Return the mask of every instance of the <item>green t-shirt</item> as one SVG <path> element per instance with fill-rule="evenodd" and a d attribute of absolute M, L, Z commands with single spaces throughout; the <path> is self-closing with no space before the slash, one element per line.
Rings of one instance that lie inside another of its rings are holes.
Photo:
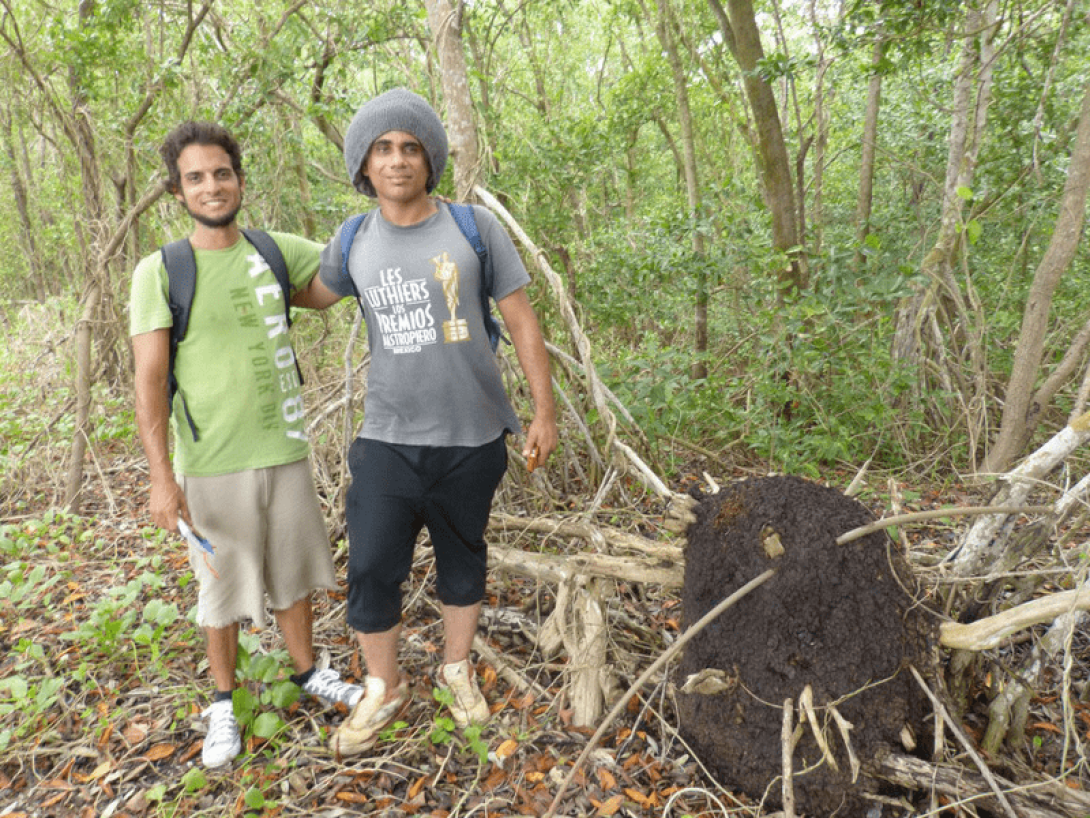
<path fill-rule="evenodd" d="M 224 250 L 195 250 L 197 277 L 187 334 L 178 347 L 175 371 L 179 386 L 172 412 L 174 435 L 174 468 L 179 474 L 205 476 L 292 463 L 308 456 L 303 401 L 285 316 L 282 289 L 264 259 L 244 237 L 233 246 Z M 172 326 L 168 300 L 168 278 L 159 251 L 142 259 L 133 273 L 130 307 L 130 334 L 135 335 Z M 284 256 L 293 290 L 304 286 L 317 271 L 321 246 L 295 235 L 271 233 Z M 183 395 L 200 436 L 195 442 L 181 405 Z"/>

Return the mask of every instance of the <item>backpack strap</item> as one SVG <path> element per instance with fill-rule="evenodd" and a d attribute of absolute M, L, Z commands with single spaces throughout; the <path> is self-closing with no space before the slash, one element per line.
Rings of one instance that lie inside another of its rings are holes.
<path fill-rule="evenodd" d="M 365 320 L 365 313 L 360 292 L 357 287 L 349 272 L 348 265 L 349 254 L 356 235 L 369 214 L 365 212 L 351 216 L 343 222 L 339 234 L 339 240 L 341 252 L 341 274 L 350 283 L 362 316 Z"/>
<path fill-rule="evenodd" d="M 286 322 L 289 329 L 292 325 L 291 308 L 291 301 L 292 289 L 287 265 L 282 252 L 273 238 L 267 232 L 257 229 L 241 229 L 243 235 L 258 251 L 269 266 L 280 285 L 282 291 Z M 300 385 L 305 383 L 298 359 L 295 355 L 293 348 L 293 356 Z"/>
<path fill-rule="evenodd" d="M 172 411 L 174 396 L 180 389 L 174 372 L 178 346 L 186 335 L 190 311 L 195 292 L 196 268 L 195 256 L 188 237 L 165 245 L 161 249 L 162 260 L 168 275 L 168 302 L 172 318 L 170 337 L 168 365 L 168 411 Z M 194 439 L 199 441 L 199 434 L 182 393 L 182 408 Z"/>
<path fill-rule="evenodd" d="M 495 352 L 503 335 L 499 323 L 493 316 L 489 300 L 494 284 L 494 270 L 486 247 L 480 235 L 472 205 L 461 203 L 449 203 L 448 208 L 463 235 L 473 248 L 479 259 L 481 267 L 481 283 L 480 294 L 483 318 L 491 349 Z"/>
<path fill-rule="evenodd" d="M 185 337 L 195 292 L 196 276 L 196 260 L 190 240 L 186 238 L 164 245 L 161 249 L 162 260 L 168 275 L 168 301 L 172 317 L 168 368 L 168 406 L 172 408 L 174 395 L 180 391 L 174 369 L 178 345 Z M 291 311 L 291 283 L 283 253 L 269 234 L 263 231 L 254 229 L 243 229 L 242 234 L 255 248 L 270 267 L 282 290 L 285 313 L 288 327 L 292 326 Z M 181 397 L 183 410 L 195 442 L 199 439 L 199 434 L 183 393 Z M 298 359 L 294 358 L 300 385 L 303 379 Z"/>

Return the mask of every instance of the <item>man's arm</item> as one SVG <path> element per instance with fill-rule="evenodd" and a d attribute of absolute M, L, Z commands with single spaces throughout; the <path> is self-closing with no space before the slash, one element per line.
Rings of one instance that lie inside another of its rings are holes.
<path fill-rule="evenodd" d="M 151 483 L 150 514 L 155 525 L 171 531 L 176 530 L 179 515 L 192 525 L 184 493 L 174 477 L 169 456 L 169 421 L 168 384 L 170 329 L 164 328 L 132 336 L 135 369 L 134 382 L 136 419 L 139 436 L 149 464 Z"/>
<path fill-rule="evenodd" d="M 534 404 L 535 414 L 527 433 L 522 456 L 529 458 L 532 452 L 537 448 L 537 463 L 544 463 L 557 447 L 558 437 L 554 396 L 552 387 L 549 358 L 535 313 L 524 288 L 520 288 L 497 303 L 511 337 L 521 367 L 529 385 Z"/>
<path fill-rule="evenodd" d="M 291 302 L 293 306 L 314 309 L 324 309 L 339 301 L 343 297 L 333 292 L 321 280 L 317 272 L 305 286 L 299 289 L 292 295 Z"/>

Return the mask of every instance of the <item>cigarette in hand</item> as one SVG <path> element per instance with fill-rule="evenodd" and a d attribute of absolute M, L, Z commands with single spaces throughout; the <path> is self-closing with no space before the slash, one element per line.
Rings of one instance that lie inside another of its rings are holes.
<path fill-rule="evenodd" d="M 531 452 L 527 460 L 527 466 L 528 472 L 532 473 L 538 465 L 539 448 L 536 445 Z"/>

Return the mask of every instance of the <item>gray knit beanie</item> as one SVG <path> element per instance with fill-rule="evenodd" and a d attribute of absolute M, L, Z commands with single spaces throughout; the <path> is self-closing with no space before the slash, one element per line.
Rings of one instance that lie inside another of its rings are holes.
<path fill-rule="evenodd" d="M 396 88 L 371 99 L 360 107 L 350 123 L 344 142 L 344 155 L 348 174 L 357 190 L 373 199 L 377 196 L 374 188 L 362 173 L 362 163 L 375 140 L 389 131 L 402 131 L 413 134 L 421 143 L 429 159 L 430 173 L 426 188 L 428 194 L 434 190 L 443 174 L 449 151 L 447 137 L 442 121 L 428 102 L 418 95 L 404 88 Z"/>

